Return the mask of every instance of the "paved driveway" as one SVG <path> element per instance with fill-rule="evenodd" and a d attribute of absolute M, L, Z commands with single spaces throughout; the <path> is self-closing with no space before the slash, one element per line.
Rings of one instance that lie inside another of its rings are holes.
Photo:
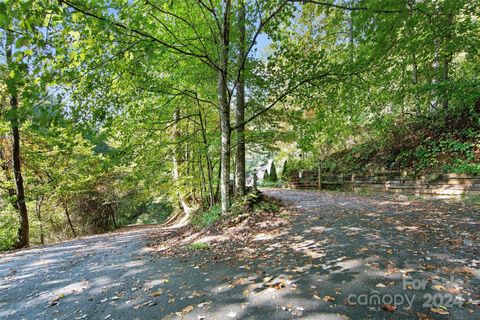
<path fill-rule="evenodd" d="M 398 200 L 382 196 L 357 196 L 353 194 L 283 190 L 265 190 L 267 195 L 280 199 L 297 212 L 288 224 L 258 235 L 233 251 L 212 249 L 179 256 L 161 256 L 147 249 L 148 234 L 171 231 L 156 226 L 132 229 L 110 234 L 82 238 L 62 243 L 0 255 L 0 319 L 156 319 L 171 318 L 200 319 L 480 319 L 479 209 L 462 203 L 402 199 Z"/>

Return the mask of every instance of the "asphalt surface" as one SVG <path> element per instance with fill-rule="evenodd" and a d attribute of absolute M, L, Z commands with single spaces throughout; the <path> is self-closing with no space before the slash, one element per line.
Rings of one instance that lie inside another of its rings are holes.
<path fill-rule="evenodd" d="M 262 235 L 257 242 L 245 248 L 245 256 L 218 254 L 211 251 L 198 251 L 186 256 L 160 256 L 147 247 L 148 235 L 160 227 L 153 226 L 82 238 L 71 241 L 0 255 L 0 319 L 295 319 L 480 319 L 480 266 L 478 245 L 479 211 L 465 212 L 440 201 L 391 200 L 386 197 L 284 190 L 266 190 L 266 194 L 280 199 L 299 212 L 292 219 L 291 226 L 269 235 Z M 392 304 L 396 310 L 388 310 Z"/>

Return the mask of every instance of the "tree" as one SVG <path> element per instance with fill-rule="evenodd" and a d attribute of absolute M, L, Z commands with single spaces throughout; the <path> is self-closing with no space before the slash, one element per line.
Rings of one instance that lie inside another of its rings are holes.
<path fill-rule="evenodd" d="M 268 170 L 265 170 L 263 176 L 263 182 L 268 182 L 270 180 L 269 175 L 269 174 Z"/>
<path fill-rule="evenodd" d="M 13 47 L 15 40 L 13 33 L 7 29 L 6 33 L 5 50 L 6 61 L 9 71 L 10 69 L 9 78 L 6 82 L 7 84 L 7 91 L 9 95 L 10 105 L 10 110 L 9 114 L 12 138 L 12 160 L 13 174 L 15 185 L 16 207 L 19 213 L 20 219 L 20 224 L 18 232 L 17 248 L 22 248 L 29 245 L 29 224 L 28 213 L 26 205 L 25 193 L 23 177 L 22 173 L 20 137 L 20 132 L 19 128 L 20 124 L 19 117 L 19 101 L 17 84 L 20 80 L 21 76 L 19 72 L 18 66 L 15 65 L 13 58 Z"/>
<path fill-rule="evenodd" d="M 270 166 L 269 175 L 269 181 L 273 182 L 277 182 L 278 180 L 278 178 L 275 165 L 273 161 L 272 161 Z"/>
<path fill-rule="evenodd" d="M 245 1 L 243 0 L 239 0 L 238 19 L 238 42 L 239 48 L 238 53 L 239 77 L 237 86 L 236 107 L 236 115 L 235 119 L 236 129 L 236 157 L 235 161 L 236 167 L 236 191 L 238 195 L 243 196 L 245 193 L 246 166 L 245 161 L 245 113 L 245 64 L 244 59 L 246 50 L 245 45 L 246 28 L 245 27 L 246 12 Z"/>
<path fill-rule="evenodd" d="M 222 214 L 224 214 L 230 209 L 230 150 L 231 146 L 230 135 L 231 131 L 230 118 L 230 107 L 228 93 L 228 68 L 230 37 L 230 22 L 231 0 L 222 0 L 220 15 L 223 17 L 219 20 L 220 26 L 220 37 L 218 81 L 218 100 L 220 121 L 221 141 L 221 170 L 220 181 L 221 203 Z"/>

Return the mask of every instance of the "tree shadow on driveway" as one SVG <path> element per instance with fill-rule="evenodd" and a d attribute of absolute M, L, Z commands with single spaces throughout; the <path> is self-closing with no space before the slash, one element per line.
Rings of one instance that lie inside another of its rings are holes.
<path fill-rule="evenodd" d="M 447 203 L 442 201 L 396 200 L 386 197 L 362 197 L 349 194 L 323 193 L 301 191 L 275 190 L 266 193 L 283 201 L 298 213 L 291 216 L 289 226 L 270 229 L 246 242 L 240 243 L 224 241 L 208 250 L 173 256 L 160 256 L 146 247 L 147 235 L 152 232 L 159 232 L 158 228 L 146 228 L 135 231 L 84 238 L 55 245 L 0 256 L 0 318 L 13 319 L 253 319 L 469 319 L 480 318 L 479 298 L 479 282 L 478 211 L 461 203 Z M 384 305 L 395 305 L 395 310 L 388 311 Z"/>

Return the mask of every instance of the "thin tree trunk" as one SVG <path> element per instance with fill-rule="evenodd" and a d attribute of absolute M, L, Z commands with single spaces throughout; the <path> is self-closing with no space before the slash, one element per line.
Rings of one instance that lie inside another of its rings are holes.
<path fill-rule="evenodd" d="M 230 207 L 230 149 L 231 145 L 230 136 L 230 109 L 227 86 L 228 82 L 228 64 L 229 42 L 230 16 L 231 0 L 222 0 L 222 30 L 220 42 L 218 81 L 218 86 L 217 91 L 218 95 L 221 137 L 221 176 L 220 180 L 221 208 L 222 214 L 226 214 Z"/>
<path fill-rule="evenodd" d="M 432 31 L 433 35 L 434 55 L 433 65 L 434 75 L 432 82 L 434 85 L 435 90 L 433 95 L 433 99 L 431 105 L 431 109 L 436 110 L 438 109 L 438 105 L 440 94 L 438 86 L 441 80 L 440 69 L 440 41 L 439 36 L 436 31 L 432 21 L 430 18 L 430 27 Z M 435 15 L 439 15 L 439 9 L 437 4 L 434 9 Z"/>
<path fill-rule="evenodd" d="M 8 84 L 8 89 L 10 96 L 10 103 L 12 114 L 10 122 L 13 142 L 12 145 L 12 157 L 14 177 L 16 193 L 16 202 L 20 217 L 20 226 L 18 231 L 17 248 L 22 248 L 29 245 L 29 228 L 28 213 L 25 201 L 25 194 L 24 185 L 21 167 L 21 160 L 20 137 L 18 118 L 18 93 L 14 83 L 11 80 Z M 7 31 L 6 48 L 6 57 L 7 65 L 12 65 L 12 48 L 14 41 L 13 34 L 9 31 Z"/>
<path fill-rule="evenodd" d="M 354 38 L 353 31 L 354 33 L 353 22 L 353 11 L 350 11 L 349 14 L 349 22 L 348 20 L 349 26 L 349 43 L 350 59 L 350 63 L 353 63 L 354 61 Z"/>
<path fill-rule="evenodd" d="M 318 189 L 321 190 L 322 190 L 322 163 L 323 162 L 319 161 L 318 168 Z"/>
<path fill-rule="evenodd" d="M 237 95 L 236 100 L 237 104 L 236 109 L 236 146 L 236 194 L 242 197 L 245 193 L 245 134 L 244 136 L 245 127 L 244 123 L 245 119 L 245 88 L 244 75 L 245 63 L 243 63 L 245 54 L 245 27 L 246 9 L 244 0 L 239 0 L 240 6 L 238 13 L 239 43 L 239 53 L 238 57 L 240 68 L 239 80 L 237 86 Z"/>
<path fill-rule="evenodd" d="M 438 106 L 438 101 L 439 91 L 438 87 L 439 79 L 439 45 L 437 40 L 435 40 L 434 43 L 435 48 L 434 51 L 434 60 L 433 64 L 434 72 L 434 76 L 432 80 L 433 85 L 434 83 L 435 90 L 433 98 L 431 105 L 434 110 L 436 110 Z"/>
<path fill-rule="evenodd" d="M 418 67 L 417 62 L 416 55 L 417 54 L 413 53 L 412 58 L 413 62 L 412 71 L 412 82 L 415 87 L 418 84 Z M 420 107 L 419 94 L 418 96 L 417 89 L 415 88 L 415 111 L 417 116 L 419 116 L 421 112 Z"/>
<path fill-rule="evenodd" d="M 37 218 L 38 218 L 40 230 L 40 236 L 41 244 L 45 244 L 44 233 L 43 219 L 42 218 L 41 211 L 44 199 L 44 195 L 42 195 L 38 197 L 37 196 L 35 208 Z"/>
<path fill-rule="evenodd" d="M 181 133 L 178 127 L 178 124 L 180 120 L 180 110 L 177 108 L 174 113 L 173 138 L 175 142 L 175 149 L 172 156 L 173 170 L 173 177 L 174 181 L 178 184 L 180 179 L 180 174 L 181 152 L 181 148 L 177 143 L 179 142 Z M 186 200 L 183 191 L 179 191 L 177 194 L 179 199 L 179 203 L 187 218 L 191 211 L 191 209 Z M 184 188 L 178 188 L 181 190 Z M 187 153 L 184 154 L 187 155 Z"/>
<path fill-rule="evenodd" d="M 68 206 L 66 202 L 63 202 L 64 211 L 67 219 L 67 221 L 69 225 L 74 237 L 77 237 L 77 234 L 73 225 L 68 208 Z"/>
<path fill-rule="evenodd" d="M 208 147 L 209 147 L 207 138 L 206 133 L 206 125 L 203 121 L 203 117 L 200 108 L 199 111 L 199 116 L 202 135 L 203 145 L 204 143 L 205 154 L 207 165 L 208 190 L 209 194 L 209 206 L 213 206 L 215 202 L 215 199 L 213 189 L 213 178 L 212 180 L 213 171 L 211 159 L 208 153 Z M 198 99 L 197 102 L 199 104 Z"/>
<path fill-rule="evenodd" d="M 446 82 L 448 81 L 449 77 L 449 65 L 451 58 L 451 56 L 448 49 L 444 49 L 442 60 L 442 78 L 441 78 L 444 90 L 443 94 L 442 103 L 443 110 L 447 110 L 449 106 L 449 100 L 448 95 Z M 449 29 L 446 34 L 444 40 L 445 38 L 444 48 L 448 48 L 451 37 L 451 29 Z M 453 15 L 449 14 L 448 17 L 448 26 L 452 26 L 453 22 Z"/>
<path fill-rule="evenodd" d="M 117 229 L 117 224 L 115 215 L 115 211 L 113 207 L 110 206 L 112 220 L 113 222 L 114 229 Z"/>
<path fill-rule="evenodd" d="M 200 175 L 202 182 L 202 184 L 200 188 L 200 192 L 201 206 L 204 207 L 206 200 L 205 202 L 206 195 L 205 197 L 205 193 L 207 193 L 207 189 L 206 187 L 208 182 L 207 181 L 205 175 L 203 163 L 202 158 L 202 151 L 200 147 L 198 150 L 198 163 Z"/>
<path fill-rule="evenodd" d="M 0 155 L 1 167 L 4 173 L 6 181 L 10 181 L 12 179 L 10 170 L 6 156 L 4 152 L 3 147 L 0 147 Z M 12 205 L 17 211 L 19 210 L 18 205 L 15 198 L 16 194 L 15 189 L 12 187 L 8 187 L 7 190 L 9 197 L 9 199 Z"/>
<path fill-rule="evenodd" d="M 449 68 L 449 61 L 448 57 L 444 57 L 442 62 L 443 66 L 442 71 L 442 84 L 444 84 L 443 89 L 444 90 L 446 90 L 446 86 L 445 84 L 448 80 Z M 442 104 L 443 109 L 446 110 L 448 109 L 449 105 L 448 93 L 444 91 L 443 93 Z"/>
<path fill-rule="evenodd" d="M 216 176 L 217 176 L 217 183 L 215 187 L 215 191 L 214 196 L 217 203 L 219 199 L 220 186 L 221 172 L 221 166 L 219 166 Z M 215 167 L 212 167 L 212 169 L 215 169 Z"/>

